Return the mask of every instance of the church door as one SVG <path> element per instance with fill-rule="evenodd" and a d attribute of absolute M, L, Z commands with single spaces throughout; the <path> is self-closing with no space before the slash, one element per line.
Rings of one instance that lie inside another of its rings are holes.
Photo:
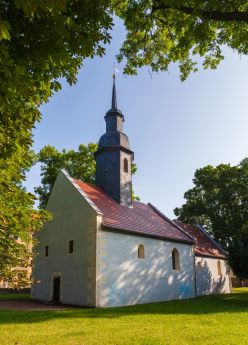
<path fill-rule="evenodd" d="M 59 303 L 60 301 L 60 277 L 55 277 L 53 280 L 53 302 L 55 303 Z"/>

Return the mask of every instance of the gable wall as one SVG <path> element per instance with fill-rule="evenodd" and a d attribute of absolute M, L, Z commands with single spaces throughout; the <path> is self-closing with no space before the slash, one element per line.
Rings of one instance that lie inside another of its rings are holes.
<path fill-rule="evenodd" d="M 48 203 L 47 209 L 52 212 L 53 216 L 52 221 L 47 223 L 44 227 L 38 234 L 37 238 L 39 243 L 36 248 L 37 255 L 34 261 L 33 279 L 34 283 L 32 287 L 32 298 L 47 301 L 52 300 L 53 290 L 53 277 L 57 276 L 61 276 L 61 302 L 67 304 L 73 304 L 89 306 L 95 305 L 95 268 L 96 250 L 95 245 L 97 214 L 75 188 L 63 173 L 60 173 L 56 181 Z M 73 254 L 69 254 L 69 241 L 74 240 L 74 250 Z M 49 245 L 49 256 L 45 258 L 45 246 Z"/>
<path fill-rule="evenodd" d="M 169 242 L 156 239 L 104 231 L 99 229 L 97 239 L 97 306 L 102 307 L 106 307 L 126 305 L 146 303 L 173 299 L 190 298 L 195 296 L 194 265 L 194 261 L 193 246 L 185 244 Z M 180 256 L 181 271 L 172 271 L 172 260 L 171 253 L 174 247 L 178 249 Z M 138 259 L 138 248 L 139 244 L 143 244 L 145 249 L 145 259 Z"/>
<path fill-rule="evenodd" d="M 230 293 L 231 289 L 230 270 L 228 265 L 227 260 L 205 257 L 195 256 L 196 270 L 196 278 L 197 294 L 198 296 L 203 295 L 223 293 Z M 218 275 L 217 262 L 220 261 L 221 269 L 221 275 L 222 276 Z"/>

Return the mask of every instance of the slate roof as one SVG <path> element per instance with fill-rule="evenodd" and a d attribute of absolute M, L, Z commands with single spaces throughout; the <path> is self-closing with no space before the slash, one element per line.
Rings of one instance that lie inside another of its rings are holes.
<path fill-rule="evenodd" d="M 74 183 L 81 191 L 84 194 L 92 201 L 98 210 L 103 214 L 102 219 L 102 223 L 103 227 L 109 230 L 134 234 L 142 236 L 154 237 L 176 242 L 181 242 L 190 244 L 194 244 L 194 240 L 182 230 L 178 228 L 175 224 L 163 215 L 150 204 L 146 204 L 134 201 L 132 209 L 121 205 L 105 194 L 101 189 L 94 185 L 89 184 L 77 179 L 73 179 Z"/>
<path fill-rule="evenodd" d="M 187 224 L 181 222 L 175 219 L 174 223 L 176 224 L 192 237 L 194 238 L 196 246 L 195 247 L 195 254 L 199 256 L 214 257 L 226 259 L 227 257 L 227 252 L 226 252 L 213 240 L 209 234 L 206 233 L 205 230 L 200 227 Z"/>

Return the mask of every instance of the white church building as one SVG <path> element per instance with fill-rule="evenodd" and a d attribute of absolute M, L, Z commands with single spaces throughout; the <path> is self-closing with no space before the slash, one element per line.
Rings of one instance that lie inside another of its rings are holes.
<path fill-rule="evenodd" d="M 67 171 L 61 171 L 56 180 L 46 208 L 53 213 L 53 218 L 37 235 L 38 244 L 35 248 L 35 254 L 33 266 L 33 282 L 31 292 L 31 298 L 42 301 L 92 307 L 110 307 L 155 302 L 174 299 L 192 298 L 201 295 L 213 293 L 231 293 L 231 286 L 227 261 L 227 254 L 202 228 L 171 221 L 150 203 L 146 204 L 132 200 L 132 186 L 131 165 L 133 157 L 128 138 L 123 131 L 124 116 L 117 106 L 115 84 L 114 78 L 111 109 L 105 114 L 106 132 L 100 139 L 98 149 L 95 154 L 96 164 L 96 185 L 91 185 L 68 175 Z"/>

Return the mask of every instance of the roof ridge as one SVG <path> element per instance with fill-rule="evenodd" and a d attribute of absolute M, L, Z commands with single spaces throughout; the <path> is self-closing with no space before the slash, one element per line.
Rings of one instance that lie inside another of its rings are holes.
<path fill-rule="evenodd" d="M 174 226 L 180 231 L 185 234 L 188 238 L 190 238 L 195 245 L 195 241 L 194 238 L 185 231 L 182 229 L 170 219 L 166 216 L 159 210 L 153 205 L 149 202 L 148 201 L 148 206 L 150 206 L 154 211 L 155 212 L 162 218 L 167 221 Z"/>

